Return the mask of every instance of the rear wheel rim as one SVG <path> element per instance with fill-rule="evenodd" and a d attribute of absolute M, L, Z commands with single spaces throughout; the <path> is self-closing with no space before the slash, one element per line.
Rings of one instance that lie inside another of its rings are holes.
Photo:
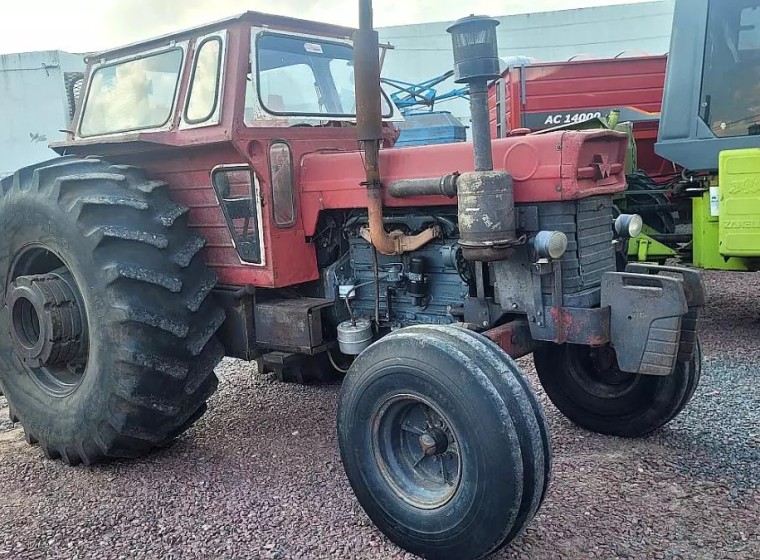
<path fill-rule="evenodd" d="M 40 390 L 54 397 L 67 397 L 76 391 L 83 381 L 87 367 L 89 340 L 85 308 L 79 288 L 68 266 L 61 255 L 44 245 L 37 243 L 23 247 L 14 257 L 7 277 L 5 299 L 7 324 L 4 331 L 9 334 L 14 353 L 22 364 L 24 369 Z M 18 289 L 18 284 L 26 278 L 36 278 L 45 275 L 64 288 L 72 302 L 66 309 L 66 322 L 76 323 L 73 334 L 76 342 L 74 350 L 64 352 L 65 347 L 47 349 L 50 356 L 46 359 L 39 358 L 42 347 L 50 344 L 47 340 L 50 336 L 43 319 L 44 303 L 27 291 Z"/>
<path fill-rule="evenodd" d="M 462 464 L 460 440 L 449 420 L 431 401 L 419 395 L 409 394 L 397 394 L 389 397 L 376 408 L 371 421 L 373 455 L 381 475 L 395 495 L 410 505 L 422 509 L 434 509 L 442 507 L 451 501 L 457 492 L 462 479 Z"/>

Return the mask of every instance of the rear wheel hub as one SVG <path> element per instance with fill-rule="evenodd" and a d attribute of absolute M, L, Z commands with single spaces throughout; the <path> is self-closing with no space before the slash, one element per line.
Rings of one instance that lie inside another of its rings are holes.
<path fill-rule="evenodd" d="M 84 317 L 76 293 L 76 286 L 69 274 L 60 275 L 52 273 L 42 275 L 20 276 L 10 284 L 6 293 L 5 302 L 9 319 L 9 332 L 15 354 L 30 368 L 41 368 L 64 365 L 82 358 L 86 346 Z"/>

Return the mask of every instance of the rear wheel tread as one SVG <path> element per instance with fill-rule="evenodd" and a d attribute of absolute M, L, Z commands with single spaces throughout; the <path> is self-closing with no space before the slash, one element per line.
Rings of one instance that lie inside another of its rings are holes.
<path fill-rule="evenodd" d="M 121 280 L 129 280 L 151 284 L 164 288 L 172 293 L 179 293 L 182 289 L 183 284 L 182 279 L 179 275 L 164 272 L 151 267 L 133 265 L 122 263 L 116 263 L 105 268 L 105 272 L 111 282 L 117 282 Z"/>
<path fill-rule="evenodd" d="M 218 386 L 213 369 L 224 353 L 215 335 L 226 316 L 210 297 L 212 275 L 196 257 L 206 240 L 187 228 L 187 207 L 170 201 L 166 182 L 148 179 L 142 170 L 129 166 L 111 165 L 96 158 L 65 157 L 18 171 L 12 178 L 0 181 L 0 215 L 10 207 L 5 201 L 7 197 L 21 198 L 26 205 L 38 205 L 42 212 L 55 216 L 56 232 L 79 230 L 79 234 L 67 234 L 65 249 L 88 255 L 76 262 L 90 262 L 87 298 L 97 297 L 96 305 L 99 330 L 115 341 L 100 346 L 96 357 L 108 363 L 96 370 L 106 376 L 97 399 L 87 399 L 86 403 L 105 402 L 79 427 L 47 429 L 46 413 L 26 408 L 30 400 L 8 384 L 10 378 L 5 371 L 0 371 L 9 407 L 32 441 L 38 440 L 47 457 L 91 464 L 108 457 L 136 457 L 164 444 L 187 428 L 206 408 L 205 402 Z M 0 349 L 1 370 L 14 371 L 20 364 Z M 66 213 L 67 204 L 74 200 L 76 212 Z M 22 400 L 25 408 L 16 416 L 15 405 Z M 154 394 L 145 394 L 145 387 L 154 387 Z M 150 306 L 139 306 L 141 301 L 150 301 Z M 71 428 L 74 437 L 65 436 Z"/>
<path fill-rule="evenodd" d="M 205 238 L 199 235 L 195 235 L 190 237 L 183 246 L 173 253 L 171 258 L 174 263 L 183 268 L 188 267 L 196 255 L 205 247 L 206 243 Z"/>
<path fill-rule="evenodd" d="M 149 245 L 158 249 L 166 249 L 169 244 L 169 240 L 165 235 L 161 235 L 146 231 L 127 227 L 102 225 L 92 228 L 85 236 L 99 236 L 99 243 L 105 242 L 112 238 L 128 241 L 133 241 Z"/>

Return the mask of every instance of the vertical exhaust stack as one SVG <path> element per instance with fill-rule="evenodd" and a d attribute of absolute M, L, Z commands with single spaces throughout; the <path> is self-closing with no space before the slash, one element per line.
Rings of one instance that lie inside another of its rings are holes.
<path fill-rule="evenodd" d="M 379 159 L 379 151 L 382 140 L 382 116 L 380 83 L 379 38 L 378 32 L 373 29 L 373 17 L 372 0 L 359 0 L 359 28 L 353 35 L 354 51 L 354 68 L 357 124 L 357 136 L 365 155 L 365 165 L 367 176 L 367 186 L 371 188 L 380 184 Z"/>
<path fill-rule="evenodd" d="M 382 255 L 396 255 L 416 250 L 437 236 L 437 231 L 433 228 L 413 236 L 404 235 L 399 232 L 389 234 L 385 229 L 383 219 L 383 199 L 379 157 L 383 128 L 380 78 L 379 35 L 373 28 L 372 0 L 359 0 L 359 16 L 360 27 L 354 34 L 354 67 L 357 122 L 357 135 L 363 155 L 366 177 L 365 184 L 368 195 L 368 231 L 362 233 Z"/>
<path fill-rule="evenodd" d="M 516 244 L 516 219 L 512 176 L 504 171 L 494 171 L 487 92 L 488 81 L 500 77 L 496 28 L 499 24 L 498 20 L 484 16 L 470 16 L 459 20 L 446 30 L 452 35 L 455 78 L 456 83 L 465 83 L 470 85 L 470 103 L 475 172 L 462 174 L 457 182 L 459 215 L 460 241 L 464 255 L 467 260 L 489 262 L 510 258 Z"/>

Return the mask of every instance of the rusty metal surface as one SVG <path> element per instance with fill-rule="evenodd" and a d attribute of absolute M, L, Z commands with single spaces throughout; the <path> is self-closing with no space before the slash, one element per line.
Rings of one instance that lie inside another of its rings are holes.
<path fill-rule="evenodd" d="M 406 235 L 399 231 L 392 231 L 387 234 L 387 238 L 391 240 L 394 244 L 389 246 L 383 245 L 383 251 L 373 241 L 372 232 L 371 228 L 361 228 L 360 235 L 367 241 L 374 244 L 380 254 L 387 255 L 397 255 L 418 250 L 441 235 L 441 228 L 438 226 L 433 226 L 415 235 L 411 236 Z"/>
<path fill-rule="evenodd" d="M 388 193 L 395 198 L 410 198 L 420 196 L 445 196 L 450 199 L 457 195 L 457 183 L 459 176 L 458 174 L 448 174 L 440 177 L 409 179 L 402 179 L 392 182 L 388 185 Z"/>
<path fill-rule="evenodd" d="M 360 29 L 354 33 L 354 63 L 357 125 L 356 132 L 363 154 L 364 178 L 363 184 L 367 190 L 367 206 L 369 221 L 368 239 L 382 255 L 398 255 L 415 250 L 423 246 L 438 235 L 438 230 L 429 230 L 414 236 L 407 236 L 401 232 L 390 234 L 384 229 L 383 210 L 383 189 L 381 181 L 380 158 L 380 148 L 383 138 L 382 106 L 381 95 L 378 33 L 373 28 L 372 0 L 360 0 Z"/>
<path fill-rule="evenodd" d="M 256 342 L 260 347 L 269 349 L 312 354 L 324 347 L 321 310 L 334 304 L 333 301 L 320 298 L 293 298 L 257 302 L 254 311 Z"/>
<path fill-rule="evenodd" d="M 494 167 L 493 153 L 490 133 L 487 85 L 485 79 L 478 79 L 470 83 L 470 107 L 472 144 L 474 159 L 474 167 L 476 171 L 492 171 Z"/>
<path fill-rule="evenodd" d="M 610 341 L 610 307 L 588 308 L 547 307 L 545 315 L 546 333 L 553 338 L 547 340 L 560 344 L 568 343 L 592 346 L 600 346 L 606 344 Z"/>
<path fill-rule="evenodd" d="M 515 359 L 525 356 L 533 352 L 540 343 L 532 338 L 529 325 L 527 320 L 516 320 L 501 326 L 496 327 L 485 332 L 482 334 L 498 345 L 509 355 Z"/>
<path fill-rule="evenodd" d="M 514 199 L 514 187 L 512 177 L 504 171 L 478 171 L 461 174 L 457 182 L 458 192 L 458 210 L 460 234 L 460 245 L 467 260 L 490 262 L 507 259 L 514 251 L 514 246 L 519 244 L 515 232 L 517 222 Z"/>
<path fill-rule="evenodd" d="M 382 99 L 380 81 L 379 38 L 378 32 L 373 29 L 373 17 L 371 0 L 360 0 L 360 28 L 353 33 L 354 60 L 354 69 L 357 139 L 367 144 L 378 143 L 382 138 Z M 368 159 L 367 163 L 368 169 L 371 163 Z"/>

